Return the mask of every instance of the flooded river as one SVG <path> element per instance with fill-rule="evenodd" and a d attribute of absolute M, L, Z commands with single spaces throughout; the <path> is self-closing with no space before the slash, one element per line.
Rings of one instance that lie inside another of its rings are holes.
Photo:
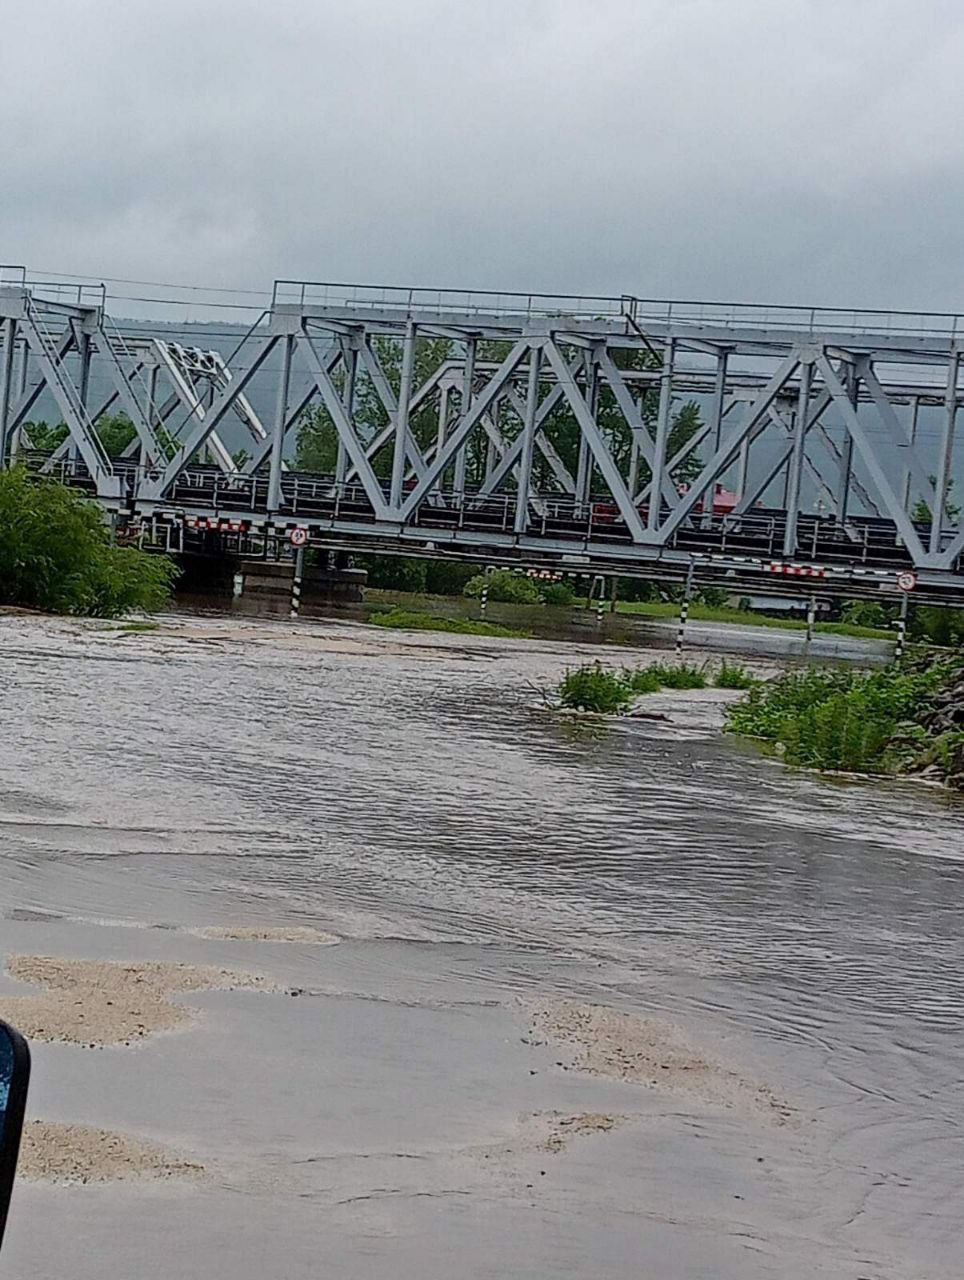
<path fill-rule="evenodd" d="M 25 617 L 0 618 L 0 953 L 226 962 L 297 984 L 319 999 L 269 1004 L 262 995 L 211 993 L 196 1001 L 254 1082 L 266 1056 L 282 1066 L 243 1150 L 214 1123 L 230 1081 L 202 1081 L 182 1056 L 200 1028 L 128 1051 L 39 1045 L 35 1104 L 60 1119 L 102 1123 L 216 1151 L 226 1170 L 196 1221 L 196 1197 L 171 1187 L 143 1192 L 24 1185 L 10 1217 L 11 1274 L 55 1275 L 71 1255 L 70 1232 L 102 1216 L 101 1264 L 69 1262 L 72 1275 L 375 1276 L 754 1278 L 821 1275 L 894 1280 L 959 1276 L 964 1246 L 964 805 L 922 785 L 831 781 L 792 771 L 721 735 L 716 695 L 658 695 L 671 720 L 587 728 L 547 715 L 538 696 L 581 651 L 555 642 L 396 635 L 353 625 L 183 618 L 143 634 Z M 369 1182 L 351 1165 L 357 1204 L 340 1195 L 336 1166 L 311 1165 L 320 1181 L 283 1182 L 321 1093 L 342 1101 L 320 1125 L 336 1146 L 324 1159 L 378 1152 L 383 1098 L 403 1088 L 396 1110 L 450 1116 L 440 1133 L 404 1135 L 425 1159 L 482 1149 L 490 1117 L 504 1146 L 506 1117 L 559 1109 L 558 1101 L 497 1093 L 500 1072 L 576 1090 L 552 1054 L 523 1070 L 514 1055 L 532 1052 L 504 1012 L 535 995 L 607 1005 L 666 1023 L 786 1101 L 790 1121 L 759 1132 L 736 1110 L 654 1089 L 600 1082 L 591 1106 L 642 1118 L 524 1171 L 526 1157 L 497 1187 L 450 1163 L 412 1184 L 382 1170 Z M 461 1008 L 448 1048 L 425 1049 L 435 1031 L 394 1022 L 390 1039 L 426 1066 L 402 1086 L 381 1053 L 367 1093 L 342 1070 L 315 1080 L 310 1070 L 370 1016 L 402 1018 Z M 208 942 L 201 930 L 280 925 L 316 927 L 343 940 L 327 948 Z M 192 1242 L 191 1267 L 165 1266 L 164 1220 Z M 489 1053 L 482 1075 L 433 1103 Z M 354 1014 L 320 1016 L 325 992 Z M 207 1097 L 195 1116 L 183 1095 L 195 1088 Z M 0 976 L 0 995 L 20 988 Z"/>

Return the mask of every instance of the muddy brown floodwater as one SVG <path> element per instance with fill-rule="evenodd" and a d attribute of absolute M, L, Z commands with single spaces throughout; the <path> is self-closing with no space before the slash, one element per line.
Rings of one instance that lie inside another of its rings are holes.
<path fill-rule="evenodd" d="M 4 1246 L 5 1273 L 37 1280 L 139 1278 L 406 1280 L 631 1280 L 810 1280 L 957 1280 L 964 1254 L 964 809 L 957 799 L 916 784 L 835 781 L 792 771 L 719 733 L 723 693 L 657 694 L 668 721 L 574 722 L 546 714 L 536 693 L 586 652 L 621 665 L 627 652 L 561 644 L 389 633 L 357 625 L 172 617 L 150 633 L 25 616 L 0 617 L 0 1012 L 22 1020 L 35 1037 L 29 1139 Z"/>

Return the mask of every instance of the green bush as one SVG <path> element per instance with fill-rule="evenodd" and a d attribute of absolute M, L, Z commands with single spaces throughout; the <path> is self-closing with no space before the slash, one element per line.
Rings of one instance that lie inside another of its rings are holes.
<path fill-rule="evenodd" d="M 355 557 L 355 564 L 368 572 L 368 586 L 384 590 L 417 593 L 426 592 L 427 568 L 427 561 L 415 558 L 377 555 Z"/>
<path fill-rule="evenodd" d="M 631 669 L 624 669 L 622 675 L 624 680 L 633 692 L 638 695 L 657 692 L 662 688 L 662 682 L 660 676 L 661 668 L 654 664 L 643 668 Z"/>
<path fill-rule="evenodd" d="M 873 601 L 849 601 L 841 608 L 841 620 L 847 624 L 877 629 L 885 629 L 890 625 L 895 614 L 895 610 Z"/>
<path fill-rule="evenodd" d="M 682 663 L 674 665 L 658 663 L 656 667 L 662 687 L 680 690 L 702 689 L 707 686 L 707 675 L 704 667 L 699 667 L 693 664 Z"/>
<path fill-rule="evenodd" d="M 0 603 L 22 604 L 55 612 L 108 617 L 134 609 L 155 610 L 166 605 L 178 571 L 167 557 L 113 545 L 99 506 L 56 481 L 31 479 L 21 467 L 0 473 Z"/>
<path fill-rule="evenodd" d="M 575 597 L 571 586 L 564 581 L 546 583 L 541 587 L 540 592 L 542 600 L 547 606 L 556 607 L 571 606 Z"/>
<path fill-rule="evenodd" d="M 477 573 L 474 564 L 443 560 L 429 560 L 424 562 L 425 566 L 425 589 L 429 594 L 461 596 L 467 583 Z"/>
<path fill-rule="evenodd" d="M 855 670 L 814 670 L 787 674 L 750 690 L 748 697 L 727 711 L 728 730 L 783 745 L 787 762 L 823 769 L 876 772 L 891 770 L 900 752 L 901 735 L 907 722 L 926 713 L 948 669 L 944 664 L 934 663 L 904 669 L 895 665 L 870 672 Z M 912 733 L 912 747 L 919 745 Z"/>
<path fill-rule="evenodd" d="M 573 709 L 608 714 L 617 713 L 627 708 L 633 701 L 633 691 L 619 675 L 605 669 L 597 662 L 566 671 L 559 687 L 559 700 L 562 706 Z"/>
<path fill-rule="evenodd" d="M 499 569 L 486 574 L 477 574 L 468 581 L 464 588 L 464 595 L 471 598 L 480 598 L 483 587 L 488 586 L 488 599 L 494 602 L 526 604 L 539 604 L 541 599 L 539 589 L 535 581 L 526 575 Z"/>
<path fill-rule="evenodd" d="M 723 659 L 713 681 L 715 687 L 729 689 L 750 689 L 758 682 L 742 664 L 732 664 Z"/>

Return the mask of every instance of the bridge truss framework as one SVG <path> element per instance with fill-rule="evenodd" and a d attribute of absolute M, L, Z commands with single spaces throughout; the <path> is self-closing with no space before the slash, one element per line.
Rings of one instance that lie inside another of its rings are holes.
<path fill-rule="evenodd" d="M 45 391 L 54 397 L 69 433 L 62 447 L 36 465 L 87 487 L 120 524 L 138 528 L 149 545 L 181 546 L 204 527 L 244 543 L 276 544 L 298 525 L 320 546 L 471 558 L 490 562 L 680 578 L 696 563 L 707 577 L 736 577 L 746 587 L 782 577 L 823 578 L 822 589 L 861 594 L 891 589 L 900 572 L 913 572 L 925 597 L 964 603 L 964 523 L 951 496 L 959 428 L 961 350 L 957 317 L 641 301 L 632 297 L 581 299 L 276 282 L 270 304 L 229 358 L 170 342 L 163 329 L 134 341 L 122 336 L 96 287 L 79 285 L 73 298 L 23 276 L 0 287 L 0 461 L 30 457 L 29 415 Z M 331 474 L 310 476 L 288 470 L 291 431 L 313 405 L 323 406 L 338 445 Z M 111 460 L 98 439 L 96 421 L 119 404 L 137 431 L 129 457 Z M 700 398 L 706 410 L 696 434 L 671 457 L 673 415 L 680 398 Z M 416 373 L 421 339 L 449 340 L 450 356 L 419 383 Z M 255 378 L 274 380 L 274 413 L 263 423 L 248 397 Z M 240 419 L 249 440 L 245 458 L 234 459 L 222 435 L 228 418 Z M 570 471 L 557 446 L 560 421 L 578 433 L 578 464 Z M 411 419 L 431 406 L 437 427 L 433 441 L 416 438 Z M 714 494 L 735 471 L 735 505 L 724 514 L 714 511 Z M 93 361 L 105 371 L 110 397 L 92 405 L 89 393 Z M 678 487 L 674 474 L 688 455 L 706 458 L 689 486 Z M 382 427 L 358 411 L 361 385 L 381 405 Z M 939 423 L 935 450 L 918 429 L 922 412 Z M 400 349 L 400 366 L 391 377 L 383 359 L 386 338 Z M 784 494 L 776 506 L 759 503 L 780 476 Z M 615 413 L 631 446 L 621 453 L 611 427 Z M 467 477 L 469 451 L 485 458 L 481 476 Z M 819 512 L 803 506 L 805 485 L 818 494 Z M 912 514 L 921 500 L 933 517 L 923 523 Z"/>

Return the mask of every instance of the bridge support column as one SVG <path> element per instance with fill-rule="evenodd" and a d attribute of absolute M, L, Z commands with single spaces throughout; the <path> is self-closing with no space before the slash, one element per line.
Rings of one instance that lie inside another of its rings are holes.
<path fill-rule="evenodd" d="M 397 514 L 401 508 L 408 447 L 410 405 L 415 365 L 416 330 L 413 320 L 408 320 L 406 324 L 395 425 L 390 492 L 390 508 Z"/>
<path fill-rule="evenodd" d="M 0 467 L 6 465 L 8 448 L 8 426 L 14 374 L 14 349 L 16 338 L 16 322 L 12 317 L 4 321 L 3 339 L 2 366 L 0 366 Z"/>
<path fill-rule="evenodd" d="M 842 524 L 847 520 L 853 457 L 853 439 L 849 431 L 845 431 L 844 439 L 842 445 L 835 506 L 835 515 L 838 523 Z M 858 403 L 859 380 L 853 367 L 847 367 L 844 386 L 845 385 L 851 403 L 855 411 Z"/>
<path fill-rule="evenodd" d="M 671 421 L 673 368 L 675 351 L 675 343 L 670 339 L 665 347 L 655 443 L 647 520 L 647 527 L 652 533 L 658 529 L 660 522 L 667 448 Z"/>
<path fill-rule="evenodd" d="M 540 346 L 532 346 L 530 353 L 524 423 L 523 428 L 523 445 L 519 466 L 514 531 L 518 534 L 524 533 L 528 523 L 528 509 L 539 393 L 539 381 L 542 351 Z"/>
<path fill-rule="evenodd" d="M 461 394 L 461 406 L 460 415 L 463 419 L 467 413 L 473 395 L 477 343 L 475 338 L 468 338 L 465 344 L 465 348 Z M 456 501 L 461 503 L 465 495 L 467 443 L 463 443 L 456 455 L 454 468 L 453 491 Z"/>
<path fill-rule="evenodd" d="M 947 497 L 952 474 L 952 462 L 957 401 L 957 386 L 961 354 L 955 347 L 950 356 L 945 401 L 945 417 L 940 439 L 935 486 L 935 497 L 932 514 L 928 553 L 935 555 L 939 553 L 946 515 Z"/>
<path fill-rule="evenodd" d="M 354 422 L 354 405 L 359 355 L 357 345 L 353 344 L 342 353 L 346 368 L 344 398 L 348 419 Z M 347 472 L 347 454 L 344 443 L 339 433 L 337 447 L 335 469 L 335 482 L 339 488 L 344 485 Z"/>
<path fill-rule="evenodd" d="M 269 468 L 268 497 L 267 501 L 268 511 L 273 513 L 280 509 L 282 502 L 281 480 L 286 419 L 290 385 L 290 375 L 295 339 L 293 334 L 287 334 L 284 338 L 282 349 L 282 366 L 279 380 L 275 419 L 272 430 L 272 441 Z"/>
<path fill-rule="evenodd" d="M 916 445 L 920 400 L 916 395 L 912 400 L 912 405 L 910 429 L 910 452 L 912 453 Z M 910 512 L 911 483 L 912 473 L 911 468 L 908 464 L 904 470 L 904 479 L 902 493 L 902 505 L 905 512 Z"/>
<path fill-rule="evenodd" d="M 786 508 L 786 522 L 784 540 L 784 555 L 791 558 L 796 551 L 797 529 L 805 447 L 809 415 L 809 404 L 813 365 L 808 358 L 800 363 L 800 381 L 797 407 L 794 424 L 792 449 L 788 462 Z"/>

